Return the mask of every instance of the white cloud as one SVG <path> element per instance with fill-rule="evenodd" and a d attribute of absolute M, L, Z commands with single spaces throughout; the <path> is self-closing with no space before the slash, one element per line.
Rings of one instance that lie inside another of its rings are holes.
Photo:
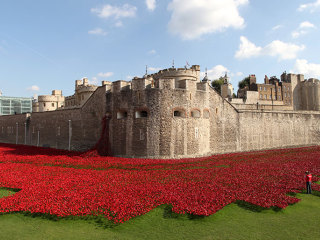
<path fill-rule="evenodd" d="M 101 8 L 93 8 L 92 7 L 91 12 L 97 14 L 98 17 L 103 18 L 112 18 L 117 19 L 126 18 L 135 17 L 136 15 L 137 8 L 128 4 L 124 4 L 124 5 L 120 7 L 108 5 L 105 5 Z"/>
<path fill-rule="evenodd" d="M 238 76 L 242 76 L 245 75 L 241 72 L 238 72 L 234 75 Z"/>
<path fill-rule="evenodd" d="M 33 85 L 33 86 L 27 88 L 28 91 L 39 91 L 40 89 L 37 85 Z"/>
<path fill-rule="evenodd" d="M 148 71 L 153 72 L 157 72 L 161 70 L 161 68 L 152 67 L 148 67 Z"/>
<path fill-rule="evenodd" d="M 88 31 L 88 34 L 96 35 L 100 35 L 104 36 L 107 35 L 107 31 L 106 33 L 103 29 L 99 28 L 95 28 L 95 29 Z"/>
<path fill-rule="evenodd" d="M 308 31 L 307 30 L 312 28 L 316 28 L 317 27 L 313 24 L 307 21 L 303 21 L 305 22 L 301 22 L 298 28 L 291 33 L 291 34 L 293 38 L 297 38 L 308 33 Z"/>
<path fill-rule="evenodd" d="M 240 38 L 240 43 L 239 50 L 236 52 L 235 57 L 240 59 L 243 58 L 248 58 L 258 56 L 261 54 L 262 50 L 262 48 L 260 47 L 258 47 L 247 39 L 246 37 L 242 36 Z"/>
<path fill-rule="evenodd" d="M 153 50 L 148 51 L 148 54 L 153 55 L 155 55 L 157 53 L 156 50 L 152 49 Z"/>
<path fill-rule="evenodd" d="M 291 35 L 293 38 L 297 38 L 301 36 L 302 35 L 304 35 L 308 32 L 304 30 L 296 30 L 292 32 Z"/>
<path fill-rule="evenodd" d="M 307 21 L 303 21 L 305 22 L 300 23 L 299 28 L 315 28 L 315 25 Z"/>
<path fill-rule="evenodd" d="M 305 49 L 305 46 L 303 45 L 296 45 L 291 43 L 287 43 L 277 40 L 276 40 L 272 42 L 265 47 L 263 53 L 264 55 L 268 55 L 276 57 L 278 57 L 279 60 L 283 60 L 292 59 L 296 58 L 296 57 L 298 53 L 299 52 Z"/>
<path fill-rule="evenodd" d="M 146 0 L 145 2 L 147 6 L 147 7 L 150 11 L 154 11 L 156 7 L 156 0 Z"/>
<path fill-rule="evenodd" d="M 230 72 L 227 68 L 222 65 L 217 65 L 212 68 L 208 70 L 207 69 L 208 77 L 211 80 L 215 80 L 220 78 L 221 77 L 225 75 L 225 73 L 229 73 Z M 205 72 L 201 72 L 201 77 L 202 79 L 205 75 Z"/>
<path fill-rule="evenodd" d="M 320 64 L 310 63 L 308 63 L 308 61 L 304 59 L 297 59 L 295 64 L 293 72 L 300 73 L 306 75 L 310 77 L 320 77 Z"/>
<path fill-rule="evenodd" d="M 272 30 L 275 31 L 281 28 L 283 28 L 283 25 L 277 25 L 273 27 Z"/>
<path fill-rule="evenodd" d="M 113 74 L 113 72 L 105 72 L 107 73 L 100 72 L 100 74 L 99 72 L 97 76 L 100 77 L 107 78 L 112 76 Z"/>
<path fill-rule="evenodd" d="M 249 41 L 246 37 L 242 36 L 240 38 L 240 45 L 238 50 L 235 55 L 235 58 L 242 59 L 261 56 L 269 56 L 278 57 L 279 60 L 283 60 L 292 59 L 296 58 L 297 54 L 301 51 L 305 49 L 305 45 L 296 45 L 292 43 L 286 43 L 279 40 L 272 41 L 272 42 L 264 47 L 260 47 Z"/>
<path fill-rule="evenodd" d="M 89 84 L 98 85 L 98 81 L 97 77 L 93 77 L 91 78 L 93 79 L 89 80 Z"/>
<path fill-rule="evenodd" d="M 317 0 L 317 1 L 310 3 L 305 4 L 301 4 L 298 9 L 298 11 L 310 10 L 308 11 L 313 12 L 316 10 L 316 9 L 320 7 L 320 0 Z"/>
<path fill-rule="evenodd" d="M 173 12 L 172 13 L 170 21 L 168 25 L 169 31 L 181 37 L 186 40 L 189 40 L 198 38 L 205 34 L 222 31 L 231 27 L 239 29 L 244 27 L 244 19 L 240 16 L 238 8 L 243 5 L 248 4 L 249 0 L 223 0 L 225 1 L 217 0 L 172 0 L 168 6 L 168 10 Z"/>

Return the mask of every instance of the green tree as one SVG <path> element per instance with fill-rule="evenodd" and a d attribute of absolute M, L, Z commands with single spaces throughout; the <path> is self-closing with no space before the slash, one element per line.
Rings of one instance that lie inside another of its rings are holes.
<path fill-rule="evenodd" d="M 212 84 L 212 86 L 215 90 L 221 94 L 221 87 L 224 83 L 224 80 L 221 76 L 219 79 L 215 80 L 213 80 L 211 84 Z"/>
<path fill-rule="evenodd" d="M 239 89 L 243 89 L 245 86 L 249 86 L 250 84 L 250 79 L 251 78 L 247 77 L 245 78 L 238 83 L 238 85 Z"/>

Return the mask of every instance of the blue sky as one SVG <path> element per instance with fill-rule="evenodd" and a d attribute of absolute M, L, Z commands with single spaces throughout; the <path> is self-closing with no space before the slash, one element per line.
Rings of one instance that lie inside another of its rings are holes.
<path fill-rule="evenodd" d="M 51 94 L 52 89 L 62 89 L 65 96 L 73 94 L 75 80 L 87 76 L 91 82 L 100 84 L 101 80 L 115 81 L 120 79 L 129 80 L 135 76 L 142 76 L 145 72 L 145 66 L 148 65 L 150 73 L 164 68 L 171 67 L 173 58 L 177 67 L 184 67 L 187 63 L 200 65 L 203 72 L 208 68 L 209 77 L 214 80 L 227 71 L 231 77 L 231 81 L 235 87 L 238 81 L 250 74 L 256 74 L 259 82 L 263 82 L 264 75 L 279 76 L 284 71 L 303 74 L 307 77 L 320 78 L 320 33 L 320 0 L 283 0 L 279 1 L 247 0 L 134 0 L 127 1 L 119 0 L 32 0 L 16 0 L 14 1 L 1 1 L 0 6 L 1 13 L 0 18 L 0 89 L 5 96 L 16 96 L 29 97 L 35 94 L 42 95 Z"/>

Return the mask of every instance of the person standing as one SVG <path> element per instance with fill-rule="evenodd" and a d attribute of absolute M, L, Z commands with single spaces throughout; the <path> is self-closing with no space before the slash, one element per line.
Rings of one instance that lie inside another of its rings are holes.
<path fill-rule="evenodd" d="M 311 194 L 312 192 L 311 186 L 312 178 L 312 174 L 308 171 L 305 172 L 306 176 L 306 182 L 307 194 Z"/>

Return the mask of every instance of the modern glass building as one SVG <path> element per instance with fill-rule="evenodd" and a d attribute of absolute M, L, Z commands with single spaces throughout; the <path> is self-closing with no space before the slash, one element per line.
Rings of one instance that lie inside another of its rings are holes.
<path fill-rule="evenodd" d="M 25 113 L 31 113 L 32 111 L 32 98 L 11 97 L 0 96 L 0 115 L 11 115 Z"/>

